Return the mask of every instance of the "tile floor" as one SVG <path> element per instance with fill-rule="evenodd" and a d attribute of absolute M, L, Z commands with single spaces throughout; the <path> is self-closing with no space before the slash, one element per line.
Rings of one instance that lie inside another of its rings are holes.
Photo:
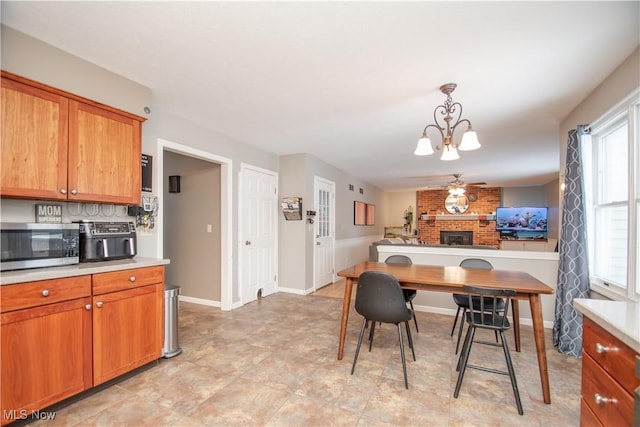
<path fill-rule="evenodd" d="M 375 346 L 370 354 L 363 345 L 354 376 L 349 374 L 362 318 L 352 309 L 349 321 L 344 360 L 336 359 L 342 300 L 328 296 L 300 296 L 282 293 L 269 296 L 230 312 L 188 303 L 180 303 L 180 342 L 184 353 L 171 359 L 161 359 L 156 366 L 75 403 L 57 410 L 55 420 L 34 422 L 36 426 L 382 426 L 578 426 L 581 360 L 558 353 L 551 345 L 550 331 L 546 330 L 552 401 L 551 406 L 543 403 L 531 326 L 522 326 L 522 353 L 512 352 L 525 415 L 518 416 L 508 377 L 468 369 L 459 399 L 452 398 L 456 378 L 454 349 L 455 341 L 449 334 L 453 318 L 449 316 L 418 312 L 419 333 L 412 327 L 417 361 L 408 360 L 409 390 L 404 388 L 396 330 L 391 324 L 376 328 Z M 471 360 L 482 363 L 489 361 L 497 368 L 505 367 L 500 348 L 477 345 L 472 349 Z"/>

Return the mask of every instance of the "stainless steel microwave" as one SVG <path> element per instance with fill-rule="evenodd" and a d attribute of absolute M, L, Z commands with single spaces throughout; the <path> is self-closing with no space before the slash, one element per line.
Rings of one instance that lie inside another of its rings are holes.
<path fill-rule="evenodd" d="M 75 264 L 79 262 L 79 224 L 14 223 L 0 223 L 1 242 L 0 247 L 1 256 L 0 271 L 45 267 Z"/>

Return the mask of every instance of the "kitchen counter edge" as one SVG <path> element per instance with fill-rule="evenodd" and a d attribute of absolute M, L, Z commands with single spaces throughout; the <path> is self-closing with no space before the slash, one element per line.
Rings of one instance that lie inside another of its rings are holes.
<path fill-rule="evenodd" d="M 638 353 L 640 353 L 640 304 L 633 302 L 616 301 L 595 299 L 574 299 L 573 304 L 576 309 L 624 343 Z"/>
<path fill-rule="evenodd" d="M 53 279 L 118 271 L 139 268 L 150 267 L 169 264 L 170 259 L 136 257 L 129 259 L 83 263 L 67 266 L 9 271 L 0 273 L 0 285 L 6 285 Z"/>

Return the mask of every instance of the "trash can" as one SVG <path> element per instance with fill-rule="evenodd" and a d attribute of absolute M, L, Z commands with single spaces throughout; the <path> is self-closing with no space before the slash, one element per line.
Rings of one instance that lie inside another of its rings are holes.
<path fill-rule="evenodd" d="M 182 351 L 179 345 L 179 320 L 178 299 L 180 287 L 175 285 L 165 285 L 164 294 L 164 333 L 163 358 L 169 358 L 179 355 Z"/>

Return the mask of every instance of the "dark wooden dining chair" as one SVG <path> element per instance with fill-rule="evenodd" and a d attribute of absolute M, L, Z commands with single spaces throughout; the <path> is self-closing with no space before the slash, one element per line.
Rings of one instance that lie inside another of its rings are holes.
<path fill-rule="evenodd" d="M 523 416 L 523 410 L 514 369 L 507 342 L 505 331 L 511 329 L 507 314 L 510 299 L 516 296 L 516 291 L 509 289 L 492 289 L 465 285 L 462 290 L 467 293 L 468 307 L 463 320 L 469 325 L 457 366 L 459 373 L 454 392 L 454 398 L 458 398 L 466 368 L 470 368 L 503 375 L 509 375 L 516 402 L 518 413 Z M 507 365 L 507 372 L 483 366 L 468 364 L 471 349 L 473 342 L 491 346 L 502 347 Z M 496 343 L 484 341 L 474 341 L 477 329 L 492 330 L 499 334 L 500 343 Z M 504 310 L 499 310 L 499 300 L 503 300 Z M 476 305 L 474 298 L 478 301 Z"/>
<path fill-rule="evenodd" d="M 351 373 L 353 375 L 367 323 L 371 320 L 371 327 L 373 331 L 376 322 L 395 324 L 397 326 L 404 377 L 405 386 L 408 390 L 408 382 L 401 323 L 405 324 L 409 346 L 412 351 L 414 361 L 416 360 L 414 348 L 408 321 L 412 318 L 413 312 L 407 306 L 398 280 L 392 275 L 386 272 L 370 271 L 361 274 L 358 279 L 355 302 L 355 309 L 363 318 L 362 326 L 360 332 L 353 362 Z M 374 336 L 370 335 L 369 351 L 371 351 Z"/>
<path fill-rule="evenodd" d="M 407 303 L 409 303 L 410 307 L 413 312 L 413 318 L 416 329 L 416 332 L 419 332 L 417 321 L 415 314 L 415 310 L 412 302 L 417 294 L 417 290 L 407 289 L 403 289 L 404 298 Z M 385 259 L 385 263 L 390 264 L 412 264 L 412 260 L 408 256 L 402 255 L 392 255 Z"/>
<path fill-rule="evenodd" d="M 466 294 L 461 294 L 453 293 L 453 299 L 457 306 L 457 310 L 450 336 L 453 336 L 458 319 L 460 318 L 460 324 L 456 346 L 455 354 L 458 354 L 464 323 L 463 319 L 466 312 L 469 308 L 469 300 Z M 493 268 L 492 264 L 488 261 L 478 258 L 467 258 L 460 263 L 460 267 L 467 268 L 474 268 L 479 269 L 492 270 Z M 504 311 L 504 301 L 500 300 L 497 300 L 498 304 L 498 311 Z M 472 299 L 478 307 L 478 298 Z M 490 309 L 489 301 L 485 301 L 486 307 Z M 496 332 L 496 343 L 498 339 Z"/>

